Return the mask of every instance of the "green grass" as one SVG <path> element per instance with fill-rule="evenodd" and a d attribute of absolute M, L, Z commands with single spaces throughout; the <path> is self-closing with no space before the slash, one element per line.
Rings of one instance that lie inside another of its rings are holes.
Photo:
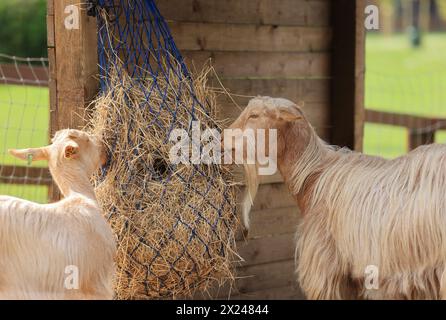
<path fill-rule="evenodd" d="M 366 44 L 366 61 L 365 102 L 366 107 L 375 110 L 435 117 L 446 117 L 446 34 L 429 34 L 424 36 L 422 47 L 413 50 L 406 35 L 387 36 L 375 34 L 368 34 Z M 365 124 L 364 153 L 393 157 L 404 154 L 407 149 L 407 133 L 404 128 L 392 127 L 381 125 Z M 446 142 L 446 134 L 442 132 L 436 135 L 436 142 Z"/>
<path fill-rule="evenodd" d="M 48 203 L 48 187 L 44 186 L 25 185 L 9 184 L 0 184 L 0 195 L 9 195 L 18 197 L 41 203 Z"/>
<path fill-rule="evenodd" d="M 32 87 L 9 85 L 0 85 L 0 164 L 9 165 L 18 165 L 23 166 L 27 164 L 10 156 L 6 151 L 11 148 L 17 148 L 38 147 L 48 144 L 49 112 L 49 100 L 47 88 Z M 0 184 L 0 194 L 6 194 L 21 197 L 39 202 L 47 202 L 47 186 L 31 186 Z M 46 162 L 34 163 L 33 166 L 46 166 Z"/>

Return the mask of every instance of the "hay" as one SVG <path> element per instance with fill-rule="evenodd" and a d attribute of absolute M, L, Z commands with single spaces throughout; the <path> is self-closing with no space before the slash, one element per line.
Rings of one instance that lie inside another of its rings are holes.
<path fill-rule="evenodd" d="M 116 294 L 117 299 L 129 299 L 179 297 L 190 296 L 196 290 L 207 290 L 215 284 L 219 285 L 232 280 L 236 225 L 235 206 L 236 191 L 229 168 L 218 165 L 179 165 L 173 168 L 169 160 L 169 150 L 173 144 L 168 142 L 169 128 L 188 128 L 191 120 L 191 107 L 194 103 L 193 91 L 198 101 L 204 102 L 208 114 L 198 107 L 194 111 L 196 119 L 201 121 L 201 128 L 219 128 L 221 124 L 216 122 L 216 96 L 207 85 L 208 66 L 191 81 L 186 77 L 180 78 L 181 68 L 177 62 L 170 60 L 168 77 L 158 77 L 156 81 L 150 76 L 143 80 L 132 79 L 121 67 L 115 66 L 112 70 L 122 70 L 119 75 L 115 72 L 108 73 L 108 89 L 93 102 L 94 109 L 90 122 L 92 131 L 102 138 L 108 150 L 109 164 L 104 175 L 95 179 L 97 197 L 118 239 Z"/>

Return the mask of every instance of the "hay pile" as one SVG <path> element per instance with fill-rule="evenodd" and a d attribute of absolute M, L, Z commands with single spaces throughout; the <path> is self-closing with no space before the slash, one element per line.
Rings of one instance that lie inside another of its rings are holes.
<path fill-rule="evenodd" d="M 206 290 L 216 282 L 220 284 L 232 279 L 232 259 L 234 259 L 236 218 L 235 213 L 235 198 L 236 192 L 229 169 L 219 165 L 184 165 L 172 166 L 169 160 L 169 151 L 173 144 L 167 140 L 171 128 L 188 128 L 191 120 L 191 107 L 194 103 L 193 91 L 198 101 L 204 102 L 208 115 L 198 105 L 194 112 L 203 129 L 207 127 L 215 128 L 221 126 L 216 121 L 216 96 L 207 85 L 208 67 L 192 80 L 178 77 L 182 70 L 178 63 L 171 61 L 168 77 L 158 77 L 155 84 L 152 77 L 136 81 L 119 67 L 114 68 L 121 71 L 119 77 L 115 71 L 108 75 L 109 89 L 93 102 L 94 109 L 90 122 L 92 131 L 101 137 L 108 149 L 109 163 L 102 176 L 95 179 L 97 197 L 118 239 L 116 293 L 118 299 L 128 299 L 182 297 L 190 295 L 197 289 Z"/>

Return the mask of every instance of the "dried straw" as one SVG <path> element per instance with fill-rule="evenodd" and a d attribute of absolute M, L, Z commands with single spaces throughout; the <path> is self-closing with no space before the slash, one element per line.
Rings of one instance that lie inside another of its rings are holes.
<path fill-rule="evenodd" d="M 234 212 L 236 192 L 232 176 L 227 167 L 216 165 L 178 165 L 173 173 L 168 151 L 173 144 L 168 142 L 169 128 L 188 128 L 191 120 L 191 107 L 194 103 L 193 91 L 197 100 L 205 103 L 208 115 L 197 106 L 195 116 L 203 128 L 219 128 L 221 124 L 216 121 L 216 96 L 206 83 L 210 67 L 206 67 L 191 81 L 184 77 L 177 77 L 181 72 L 180 64 L 171 60 L 167 77 L 158 77 L 155 85 L 153 77 L 149 76 L 145 79 L 132 79 L 119 65 L 113 69 L 121 71 L 108 74 L 109 90 L 100 95 L 93 103 L 94 108 L 90 122 L 92 131 L 102 138 L 108 150 L 110 164 L 104 176 L 95 178 L 97 198 L 104 210 L 118 239 L 116 294 L 117 299 L 170 298 L 190 296 L 197 290 L 207 290 L 215 284 L 220 285 L 228 281 L 233 281 L 233 265 L 237 219 Z"/>

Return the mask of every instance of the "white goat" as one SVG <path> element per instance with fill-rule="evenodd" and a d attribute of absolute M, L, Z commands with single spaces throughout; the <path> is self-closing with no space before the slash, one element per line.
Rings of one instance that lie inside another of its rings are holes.
<path fill-rule="evenodd" d="M 300 284 L 308 299 L 336 299 L 359 298 L 394 299 L 446 299 L 446 145 L 422 146 L 404 156 L 391 160 L 361 154 L 327 145 L 318 137 L 300 109 L 288 100 L 263 97 L 253 99 L 231 127 L 242 129 L 251 128 L 278 129 L 278 168 L 300 208 L 302 217 L 297 234 L 297 271 Z M 251 197 L 254 198 L 257 186 L 255 171 L 250 169 L 248 175 Z"/>
<path fill-rule="evenodd" d="M 58 131 L 48 147 L 19 150 L 10 150 L 11 154 L 21 159 L 48 160 L 50 172 L 65 198 L 57 203 L 49 204 L 39 204 L 8 196 L 0 196 L 0 298 L 7 299 L 111 299 L 113 295 L 112 284 L 114 273 L 115 240 L 110 227 L 102 215 L 89 178 L 105 160 L 101 144 L 93 136 L 78 130 L 66 130 Z"/>

